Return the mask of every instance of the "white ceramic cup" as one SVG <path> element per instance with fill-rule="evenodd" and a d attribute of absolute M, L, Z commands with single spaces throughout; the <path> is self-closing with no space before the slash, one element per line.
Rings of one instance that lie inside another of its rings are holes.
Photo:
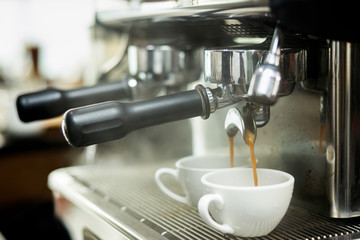
<path fill-rule="evenodd" d="M 230 168 L 230 159 L 229 155 L 222 154 L 224 155 L 213 155 L 191 156 L 185 157 L 177 161 L 175 165 L 177 169 L 169 168 L 161 168 L 156 171 L 155 176 L 155 180 L 157 184 L 161 191 L 173 199 L 179 202 L 192 206 L 196 207 L 199 200 L 202 195 L 206 193 L 205 188 L 201 182 L 201 177 L 205 174 L 215 170 L 221 169 Z M 180 184 L 186 196 L 182 196 L 170 190 L 164 183 L 161 177 L 167 174 L 175 178 Z M 251 166 L 249 160 L 240 161 L 236 158 L 234 165 L 236 167 L 247 167 Z"/>
<path fill-rule="evenodd" d="M 235 168 L 215 171 L 204 175 L 201 179 L 208 193 L 201 197 L 198 203 L 198 210 L 201 217 L 208 225 L 222 232 L 244 237 L 254 237 L 267 235 L 277 226 L 285 214 L 291 201 L 294 183 L 294 178 L 289 174 L 281 171 L 269 169 L 257 169 L 258 179 L 258 186 L 254 187 L 253 170 L 248 168 Z"/>

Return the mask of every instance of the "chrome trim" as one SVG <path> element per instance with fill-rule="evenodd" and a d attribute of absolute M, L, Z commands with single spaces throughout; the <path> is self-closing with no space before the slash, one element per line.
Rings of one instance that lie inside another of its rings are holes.
<path fill-rule="evenodd" d="M 224 0 L 222 1 L 200 1 L 199 4 L 183 7 L 170 7 L 169 4 L 164 4 L 162 8 L 161 5 L 152 3 L 143 4 L 142 8 L 138 9 L 118 9 L 99 12 L 96 15 L 97 20 L 103 24 L 110 26 L 118 26 L 124 23 L 129 23 L 135 21 L 151 20 L 154 21 L 168 20 L 172 18 L 187 17 L 199 18 L 211 15 L 225 15 L 232 17 L 243 15 L 270 14 L 269 1 L 267 0 L 261 0 L 255 1 L 249 0 L 241 1 L 237 0 L 233 1 Z"/>
<path fill-rule="evenodd" d="M 329 200 L 331 203 L 331 217 L 346 218 L 360 215 L 360 210 L 358 192 L 360 188 L 360 184 L 359 180 L 360 174 L 359 163 L 360 152 L 359 119 L 358 114 L 360 90 L 358 83 L 360 82 L 360 76 L 357 72 L 360 57 L 359 44 L 343 42 L 332 42 L 332 78 L 329 87 L 329 98 L 328 96 L 329 111 L 328 118 L 329 122 L 330 140 L 327 149 L 327 163 L 328 175 L 332 176 L 327 183 L 329 191 Z"/>

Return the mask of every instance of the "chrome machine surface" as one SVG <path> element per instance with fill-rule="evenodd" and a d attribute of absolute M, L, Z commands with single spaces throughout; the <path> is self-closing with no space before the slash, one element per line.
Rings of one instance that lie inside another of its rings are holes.
<path fill-rule="evenodd" d="M 204 48 L 204 78 L 206 86 L 197 85 L 195 90 L 130 104 L 114 102 L 72 110 L 65 114 L 63 123 L 64 135 L 71 145 L 79 147 L 117 139 L 123 137 L 132 131 L 157 124 L 199 116 L 208 120 L 204 121 L 203 142 L 210 142 L 211 148 L 204 148 L 202 152 L 211 151 L 227 144 L 223 139 L 223 116 L 220 123 L 212 120 L 214 115 L 224 115 L 220 110 L 234 104 L 242 111 L 249 108 L 258 128 L 256 150 L 258 156 L 264 156 L 259 166 L 281 169 L 294 175 L 296 179 L 295 198 L 305 206 L 328 216 L 340 218 L 354 217 L 360 214 L 358 191 L 360 182 L 360 176 L 357 164 L 359 137 L 354 127 L 357 121 L 358 103 L 357 84 L 359 76 L 355 67 L 359 60 L 358 43 L 309 37 L 305 34 L 297 34 L 278 24 L 271 12 L 267 1 L 205 1 L 197 3 L 191 3 L 166 10 L 160 9 L 154 12 L 142 11 L 131 11 L 122 15 L 118 12 L 102 13 L 97 16 L 100 22 L 107 27 L 120 32 L 125 30 L 129 32 L 131 45 L 162 45 L 185 46 L 190 45 L 192 49 Z M 195 152 L 200 148 L 195 141 L 192 148 Z M 249 41 L 246 45 L 238 41 Z"/>
<path fill-rule="evenodd" d="M 122 138 L 131 131 L 161 123 L 200 116 L 204 119 L 192 119 L 193 153 L 200 154 L 228 149 L 228 144 L 224 127 L 226 113 L 229 107 L 236 107 L 242 115 L 250 110 L 255 124 L 256 138 L 255 151 L 259 167 L 273 168 L 288 172 L 295 177 L 293 205 L 283 221 L 275 231 L 263 239 L 306 239 L 335 238 L 359 232 L 360 200 L 360 169 L 359 165 L 360 133 L 357 128 L 359 111 L 359 75 L 357 68 L 360 58 L 359 44 L 345 34 L 336 35 L 325 31 L 317 36 L 310 28 L 309 33 L 303 33 L 301 28 L 293 30 L 281 25 L 270 9 L 269 1 L 178 1 L 171 7 L 151 9 L 152 2 L 143 2 L 138 9 L 124 11 L 118 10 L 97 13 L 98 24 L 117 32 L 129 34 L 129 45 L 134 49 L 144 49 L 149 45 L 161 50 L 161 46 L 170 46 L 174 49 L 201 49 L 204 53 L 203 71 L 204 76 L 194 90 L 129 104 L 113 102 L 68 111 L 64 118 L 63 127 L 66 139 L 74 146 L 84 146 Z M 151 170 L 139 165 L 131 170 L 104 173 L 91 168 L 62 170 L 50 176 L 50 186 L 70 200 L 79 204 L 85 204 L 86 208 L 130 238 L 143 239 L 142 234 L 158 239 L 162 238 L 177 239 L 229 239 L 233 237 L 219 234 L 208 228 L 200 221 L 194 209 L 167 200 L 153 185 L 152 174 L 160 162 L 154 161 Z M 235 149 L 239 157 L 248 158 L 250 153 L 243 141 L 239 141 Z M 130 124 L 125 116 L 113 109 L 131 110 L 136 119 Z M 54 180 L 62 175 L 66 177 L 71 190 L 66 190 Z M 271 78 L 258 75 L 257 69 L 271 69 Z M 123 216 L 133 224 L 142 228 L 134 230 L 121 220 Z M 154 118 L 147 122 L 142 122 L 144 112 Z M 187 80 L 180 77 L 181 84 L 187 84 L 198 79 Z M 190 70 L 189 76 L 197 76 L 198 72 Z M 167 102 L 166 109 L 158 101 Z M 94 115 L 101 115 L 102 119 L 95 119 Z M 150 109 L 149 105 L 162 107 Z M 117 124 L 119 119 L 126 124 Z"/>

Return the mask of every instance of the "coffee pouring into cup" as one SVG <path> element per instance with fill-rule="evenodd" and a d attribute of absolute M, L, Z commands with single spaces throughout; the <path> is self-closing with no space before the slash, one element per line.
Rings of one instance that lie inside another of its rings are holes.
<path fill-rule="evenodd" d="M 258 183 L 256 168 L 256 159 L 254 149 L 257 132 L 256 124 L 253 117 L 253 113 L 251 105 L 247 104 L 247 105 L 243 107 L 243 112 L 240 111 L 236 108 L 232 108 L 228 110 L 225 121 L 225 130 L 230 140 L 230 144 L 234 143 L 232 139 L 236 135 L 239 130 L 245 142 L 249 146 L 251 157 L 251 164 L 253 169 L 254 183 L 257 187 Z M 229 147 L 232 149 L 232 146 Z"/>
<path fill-rule="evenodd" d="M 225 122 L 225 129 L 229 138 L 233 138 L 239 130 L 243 136 L 245 143 L 252 145 L 251 150 L 251 163 L 247 160 L 245 161 L 241 159 L 235 163 L 234 162 L 233 146 L 230 143 L 230 155 L 213 155 L 193 156 L 189 156 L 181 159 L 176 162 L 176 169 L 168 168 L 162 168 L 156 171 L 155 176 L 155 180 L 160 189 L 168 196 L 177 201 L 192 206 L 196 206 L 200 198 L 206 193 L 205 189 L 200 180 L 202 176 L 210 172 L 222 169 L 236 167 L 248 167 L 252 166 L 254 170 L 254 179 L 255 185 L 257 185 L 256 168 L 256 161 L 253 149 L 256 136 L 256 126 L 251 109 L 247 104 L 241 113 L 237 108 L 231 108 L 228 112 Z M 185 193 L 185 196 L 181 196 L 173 192 L 166 186 L 161 178 L 163 175 L 170 175 L 176 179 L 180 184 Z M 249 139 L 253 139 L 250 142 Z"/>
<path fill-rule="evenodd" d="M 272 231 L 279 223 L 285 214 L 291 201 L 294 183 L 294 178 L 289 174 L 281 171 L 269 169 L 258 169 L 259 186 L 255 187 L 252 181 L 252 171 L 248 168 L 235 168 L 231 169 L 225 169 L 212 172 L 205 175 L 201 178 L 202 184 L 206 187 L 207 193 L 199 199 L 198 210 L 201 217 L 208 225 L 222 232 L 244 237 L 254 237 L 266 235 Z"/>
<path fill-rule="evenodd" d="M 294 177 L 287 173 L 281 171 L 269 169 L 257 169 L 254 151 L 254 147 L 257 130 L 250 106 L 245 106 L 241 112 L 236 108 L 231 108 L 228 112 L 225 121 L 225 130 L 229 138 L 233 138 L 239 130 L 243 137 L 245 142 L 249 147 L 251 154 L 252 172 L 250 168 L 242 169 L 238 168 L 228 169 L 222 169 L 205 174 L 200 180 L 206 189 L 207 193 L 202 196 L 198 203 L 198 211 L 202 219 L 210 226 L 222 232 L 244 237 L 256 237 L 269 234 L 278 225 L 288 209 L 292 196 L 294 185 Z"/>

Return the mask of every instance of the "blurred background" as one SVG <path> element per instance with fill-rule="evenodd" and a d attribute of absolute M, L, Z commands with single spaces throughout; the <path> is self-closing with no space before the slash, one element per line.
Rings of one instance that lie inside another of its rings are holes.
<path fill-rule="evenodd" d="M 21 123 L 18 118 L 15 105 L 16 97 L 20 94 L 40 90 L 52 86 L 64 89 L 93 84 L 97 77 L 98 66 L 107 59 L 106 52 L 113 53 L 112 45 L 104 41 L 117 41 L 110 37 L 99 34 L 94 27 L 94 11 L 100 6 L 92 0 L 0 0 L 0 239 L 25 239 L 35 235 L 37 239 L 68 239 L 67 234 L 54 216 L 51 192 L 47 186 L 47 176 L 54 169 L 78 164 L 82 156 L 82 150 L 70 147 L 65 141 L 60 130 L 61 118 L 58 118 L 30 123 Z M 101 1 L 103 5 L 112 4 L 111 1 Z"/>

